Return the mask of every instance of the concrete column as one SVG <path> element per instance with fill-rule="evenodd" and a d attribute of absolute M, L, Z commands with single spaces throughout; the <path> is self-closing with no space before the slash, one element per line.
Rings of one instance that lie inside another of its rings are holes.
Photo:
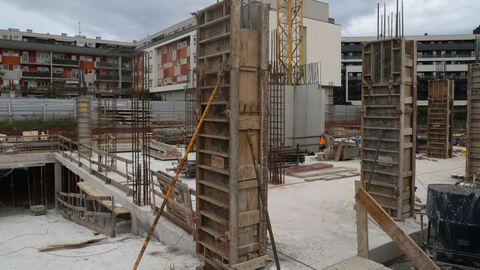
<path fill-rule="evenodd" d="M 118 89 L 117 94 L 121 93 L 120 92 L 122 87 L 121 88 L 122 82 L 122 58 L 120 55 L 118 58 L 119 64 L 118 75 L 119 73 Z"/>
<path fill-rule="evenodd" d="M 60 192 L 62 189 L 62 167 L 61 163 L 57 162 L 54 165 L 54 185 L 55 193 Z"/>
<path fill-rule="evenodd" d="M 50 80 L 52 86 L 53 83 L 53 53 L 54 52 L 50 51 Z"/>

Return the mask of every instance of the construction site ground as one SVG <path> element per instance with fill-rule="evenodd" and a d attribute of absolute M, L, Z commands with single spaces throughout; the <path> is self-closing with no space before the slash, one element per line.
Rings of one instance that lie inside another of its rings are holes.
<path fill-rule="evenodd" d="M 268 195 L 270 215 L 283 269 L 321 269 L 356 256 L 356 220 L 354 206 L 354 181 L 359 180 L 360 176 L 328 180 L 309 181 L 286 175 L 286 184 L 279 186 L 270 186 Z M 56 269 L 60 268 L 79 269 L 106 269 L 113 265 L 118 269 L 131 269 L 143 242 L 143 237 L 130 234 L 122 234 L 101 244 L 78 249 L 59 250 L 46 253 L 38 252 L 37 248 L 48 244 L 101 237 L 93 235 L 93 231 L 66 220 L 51 209 L 46 216 L 32 216 L 30 212 L 17 210 L 15 214 L 5 207 L 0 216 L 0 256 L 2 263 L 1 269 Z M 463 174 L 465 169 L 465 157 L 457 156 L 451 159 L 417 159 L 417 196 L 425 204 L 427 185 L 434 183 L 454 183 L 451 174 Z M 172 264 L 177 269 L 193 269 L 201 263 L 195 255 L 179 249 L 174 246 L 168 247 L 154 240 L 149 246 L 141 265 L 141 269 L 168 269 Z M 370 249 L 375 248 L 391 241 L 386 234 L 370 221 Z M 419 218 L 398 223 L 409 233 L 420 230 Z M 334 167 L 360 168 L 359 160 L 337 162 L 321 161 Z M 152 169 L 162 170 L 167 167 L 174 167 L 171 161 L 152 160 Z M 307 157 L 306 164 L 319 163 L 314 157 Z M 193 188 L 194 179 L 184 179 Z"/>
<path fill-rule="evenodd" d="M 95 235 L 92 230 L 67 220 L 53 210 L 49 210 L 46 216 L 32 216 L 30 211 L 17 212 L 13 216 L 12 213 L 0 213 L 0 258 L 1 263 L 0 269 L 68 269 L 72 270 L 89 269 L 131 269 L 144 240 L 142 236 L 135 235 L 131 233 L 121 234 L 114 238 L 109 238 L 97 244 L 78 249 L 68 249 L 44 252 L 39 252 L 37 249 L 46 245 L 106 237 L 101 235 Z M 156 241 L 152 241 L 143 257 L 141 269 L 169 269 L 172 265 L 179 269 L 193 269 L 201 263 L 198 258 L 173 246 L 169 247 Z M 1 215 L 9 214 L 9 216 L 1 216 Z"/>

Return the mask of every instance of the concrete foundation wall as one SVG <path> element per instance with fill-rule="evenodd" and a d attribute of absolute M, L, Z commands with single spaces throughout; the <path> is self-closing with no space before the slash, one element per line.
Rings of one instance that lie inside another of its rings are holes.
<path fill-rule="evenodd" d="M 23 154 L 4 154 L 0 155 L 0 169 L 22 168 L 25 167 L 33 167 L 42 165 L 46 163 L 55 163 L 55 157 L 53 153 L 27 153 Z"/>
<path fill-rule="evenodd" d="M 304 85 L 300 86 L 287 86 L 285 96 L 285 137 L 295 137 L 314 136 L 322 134 L 325 129 L 326 106 L 328 102 L 330 89 L 316 85 Z M 300 144 L 313 144 L 318 143 L 318 139 L 315 138 L 299 141 Z M 315 151 L 319 148 L 314 146 L 312 147 L 306 147 L 311 151 Z M 286 140 L 287 145 L 293 145 L 293 140 Z"/>

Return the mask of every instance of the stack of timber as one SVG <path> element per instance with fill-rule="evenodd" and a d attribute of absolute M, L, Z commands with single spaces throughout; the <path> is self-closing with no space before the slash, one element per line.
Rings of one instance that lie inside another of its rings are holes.
<path fill-rule="evenodd" d="M 151 140 L 150 145 L 150 156 L 156 159 L 163 160 L 178 160 L 181 156 L 176 146 L 160 142 L 155 140 Z"/>
<path fill-rule="evenodd" d="M 467 131 L 467 150 L 466 177 L 480 176 L 480 64 L 471 64 L 469 67 L 468 90 L 468 100 L 467 104 L 468 108 Z"/>
<path fill-rule="evenodd" d="M 454 80 L 430 80 L 428 83 L 428 127 L 427 150 L 427 154 L 429 157 L 440 158 L 444 159 L 453 157 L 452 131 L 453 125 L 453 106 Z"/>
<path fill-rule="evenodd" d="M 297 148 L 289 146 L 285 146 L 280 149 L 277 150 L 278 154 L 278 162 L 282 164 L 283 167 L 288 167 L 295 166 L 301 163 L 304 163 L 305 161 L 306 152 Z"/>
<path fill-rule="evenodd" d="M 403 38 L 395 38 L 369 42 L 364 44 L 363 53 L 362 113 L 361 178 L 371 196 L 395 219 L 401 220 L 414 214 L 415 184 L 415 169 L 416 97 L 416 43 L 412 41 L 407 41 Z"/>
<path fill-rule="evenodd" d="M 268 161 L 264 154 L 267 114 L 265 110 L 268 81 L 266 74 L 268 65 L 268 5 L 253 2 L 248 4 L 240 1 L 221 1 L 197 13 L 197 103 L 198 114 L 202 114 L 215 87 L 220 79 L 220 87 L 202 127 L 197 142 L 197 173 L 196 204 L 198 219 L 196 229 L 196 250 L 204 261 L 204 269 L 257 269 L 266 266 L 268 258 L 266 254 L 266 222 L 261 206 L 255 169 L 249 149 L 248 136 L 252 137 L 254 152 L 260 167 L 266 167 Z M 264 173 L 260 177 L 265 186 L 267 182 Z"/>

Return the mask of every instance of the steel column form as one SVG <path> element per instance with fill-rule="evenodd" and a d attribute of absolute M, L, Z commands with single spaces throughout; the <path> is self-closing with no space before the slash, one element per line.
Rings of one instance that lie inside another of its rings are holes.
<path fill-rule="evenodd" d="M 258 186 L 252 158 L 249 151 L 248 134 L 252 135 L 255 154 L 258 158 L 259 168 L 265 168 L 268 161 L 265 142 L 267 135 L 263 129 L 268 127 L 267 113 L 268 109 L 268 78 L 266 78 L 268 61 L 268 6 L 256 2 L 230 1 L 221 1 L 197 13 L 197 107 L 199 116 L 204 111 L 219 75 L 221 79 L 219 92 L 208 114 L 197 141 L 197 224 L 196 228 L 197 252 L 204 259 L 205 269 L 256 269 L 266 265 L 266 232 L 265 219 L 261 209 Z M 266 187 L 266 169 L 262 170 L 261 181 Z"/>
<path fill-rule="evenodd" d="M 415 180 L 416 116 L 416 102 L 417 98 L 416 87 L 416 44 L 412 41 L 407 41 L 402 38 L 396 38 L 369 42 L 364 44 L 363 53 L 362 111 L 361 178 L 368 191 L 387 212 L 395 219 L 401 220 L 414 214 L 415 194 Z"/>

